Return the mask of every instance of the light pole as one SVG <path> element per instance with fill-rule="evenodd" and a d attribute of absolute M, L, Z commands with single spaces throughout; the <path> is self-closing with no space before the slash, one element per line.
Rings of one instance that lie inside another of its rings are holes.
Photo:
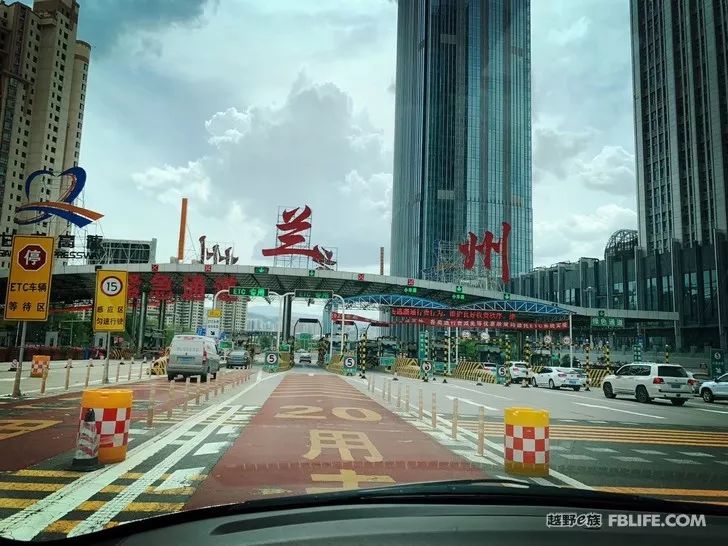
<path fill-rule="evenodd" d="M 593 291 L 594 293 L 594 289 L 592 286 L 588 286 L 590 287 L 587 287 L 586 291 L 588 295 L 588 305 L 590 309 L 593 308 L 592 297 Z M 593 341 L 592 338 L 592 332 L 591 317 L 590 315 L 589 328 L 589 346 L 591 349 Z"/>

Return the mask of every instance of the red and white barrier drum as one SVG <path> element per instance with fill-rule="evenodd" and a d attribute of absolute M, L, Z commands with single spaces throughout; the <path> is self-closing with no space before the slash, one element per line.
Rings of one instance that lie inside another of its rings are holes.
<path fill-rule="evenodd" d="M 119 389 L 95 390 L 84 391 L 81 400 L 81 409 L 79 419 L 81 428 L 88 409 L 94 409 L 95 424 L 99 439 L 98 461 L 103 464 L 123 461 L 126 457 L 131 416 L 132 400 L 132 391 Z"/>
<path fill-rule="evenodd" d="M 505 408 L 504 417 L 505 430 L 504 441 L 504 465 L 507 472 L 514 474 L 529 476 L 549 476 L 549 413 L 544 410 L 537 410 L 530 408 Z"/>

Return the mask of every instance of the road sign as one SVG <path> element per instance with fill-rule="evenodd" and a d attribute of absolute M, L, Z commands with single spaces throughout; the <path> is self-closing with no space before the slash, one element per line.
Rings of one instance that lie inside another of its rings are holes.
<path fill-rule="evenodd" d="M 204 336 L 205 334 L 205 327 L 201 326 L 199 326 L 196 331 L 196 335 L 200 336 Z"/>
<path fill-rule="evenodd" d="M 488 332 L 481 332 L 480 335 L 480 339 L 487 342 L 488 341 L 490 340 L 490 336 Z"/>
<path fill-rule="evenodd" d="M 723 350 L 717 349 L 711 349 L 711 377 L 715 378 L 721 375 L 726 372 L 725 358 L 725 354 Z"/>
<path fill-rule="evenodd" d="M 562 339 L 562 341 L 563 345 L 568 346 L 571 344 L 571 341 L 570 337 L 566 336 Z"/>
<path fill-rule="evenodd" d="M 506 292 L 504 292 L 503 295 L 503 299 L 506 300 L 510 300 L 511 298 L 511 294 Z"/>
<path fill-rule="evenodd" d="M 221 341 L 219 344 L 220 349 L 232 349 L 232 341 L 226 341 L 228 340 L 224 341 Z"/>
<path fill-rule="evenodd" d="M 53 237 L 38 236 L 23 236 L 13 235 L 9 277 L 7 281 L 6 302 L 4 314 L 5 320 L 35 321 L 47 321 L 50 295 L 53 260 L 54 241 Z"/>
<path fill-rule="evenodd" d="M 346 357 L 344 360 L 344 367 L 349 368 L 353 368 L 356 366 L 355 359 L 352 357 Z"/>
<path fill-rule="evenodd" d="M 231 287 L 228 291 L 230 295 L 235 296 L 263 297 L 267 297 L 269 294 L 268 288 L 254 287 L 237 287 Z"/>
<path fill-rule="evenodd" d="M 624 327 L 624 318 L 610 317 L 601 316 L 597 317 L 591 317 L 591 326 L 598 328 L 620 328 Z"/>
<path fill-rule="evenodd" d="M 318 290 L 298 289 L 294 291 L 294 298 L 317 299 L 331 299 L 333 295 L 333 290 Z"/>
<path fill-rule="evenodd" d="M 550 344 L 552 341 L 552 339 L 550 335 L 545 335 L 543 339 L 544 343 L 546 344 Z"/>
<path fill-rule="evenodd" d="M 605 310 L 599 310 L 598 312 L 598 316 L 601 317 L 607 316 Z"/>
<path fill-rule="evenodd" d="M 268 274 L 269 272 L 269 267 L 263 266 L 256 266 L 254 269 L 254 273 L 257 274 Z"/>
<path fill-rule="evenodd" d="M 316 271 L 315 269 L 312 269 L 308 270 L 308 276 L 311 277 L 315 277 L 316 275 Z"/>
<path fill-rule="evenodd" d="M 278 355 L 279 354 L 270 352 L 265 355 L 265 362 L 270 365 L 274 365 L 278 363 Z"/>
<path fill-rule="evenodd" d="M 428 361 L 424 360 L 422 364 L 422 371 L 427 374 L 429 374 L 432 369 L 432 364 Z"/>
<path fill-rule="evenodd" d="M 403 290 L 405 294 L 416 294 L 417 292 L 417 287 L 415 286 L 405 286 Z"/>
<path fill-rule="evenodd" d="M 128 272 L 120 270 L 98 270 L 96 274 L 96 287 L 94 305 L 93 332 L 121 332 L 125 331 L 127 299 L 127 284 Z"/>
<path fill-rule="evenodd" d="M 207 314 L 208 318 L 221 318 L 221 309 L 210 309 Z"/>

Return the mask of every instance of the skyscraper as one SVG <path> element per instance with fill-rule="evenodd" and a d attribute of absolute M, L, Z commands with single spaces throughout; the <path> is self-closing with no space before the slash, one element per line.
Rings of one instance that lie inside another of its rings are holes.
<path fill-rule="evenodd" d="M 485 231 L 491 231 L 499 240 L 502 222 L 508 222 L 512 229 L 509 240 L 509 263 L 512 276 L 532 269 L 531 98 L 530 58 L 530 0 L 409 0 L 398 2 L 398 20 L 391 271 L 393 275 L 421 278 L 452 267 L 460 259 L 457 248 L 472 231 L 481 242 Z M 493 271 L 500 277 L 500 256 L 493 254 Z"/>
<path fill-rule="evenodd" d="M 631 0 L 631 18 L 637 183 L 640 245 L 649 251 L 670 250 L 674 241 L 683 245 L 712 244 L 715 230 L 726 232 L 727 227 L 728 177 L 728 2 L 724 0 L 648 0 Z"/>
<path fill-rule="evenodd" d="M 44 168 L 58 173 L 78 163 L 91 45 L 76 39 L 79 5 L 76 0 L 35 0 L 32 9 L 19 2 L 8 4 L 0 1 L 0 163 L 0 234 L 25 233 L 40 233 L 54 235 L 71 233 L 69 223 L 55 216 L 38 223 L 22 226 L 15 223 L 15 209 L 18 205 L 36 201 L 57 200 L 68 188 L 69 180 L 43 176 L 32 185 L 26 195 L 25 180 L 30 173 Z M 8 267 L 8 259 L 0 257 L 0 267 Z"/>

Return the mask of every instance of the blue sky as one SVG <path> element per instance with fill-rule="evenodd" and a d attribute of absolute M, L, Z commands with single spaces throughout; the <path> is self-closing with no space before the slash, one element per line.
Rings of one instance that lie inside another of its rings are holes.
<path fill-rule="evenodd" d="M 159 239 L 158 262 L 176 253 L 180 196 L 191 198 L 187 258 L 193 258 L 197 238 L 205 233 L 210 241 L 233 244 L 241 263 L 266 263 L 259 251 L 273 243 L 277 207 L 310 204 L 314 212 L 312 242 L 338 248 L 341 270 L 376 271 L 379 246 L 389 247 L 397 3 L 387 0 L 320 0 L 312 3 L 295 0 L 168 0 L 164 2 L 81 0 L 80 37 L 93 45 L 81 159 L 88 172 L 86 205 L 105 214 L 97 229 L 107 237 Z M 532 0 L 532 44 L 534 168 L 535 266 L 585 256 L 601 257 L 607 237 L 619 227 L 636 227 L 628 0 Z"/>

